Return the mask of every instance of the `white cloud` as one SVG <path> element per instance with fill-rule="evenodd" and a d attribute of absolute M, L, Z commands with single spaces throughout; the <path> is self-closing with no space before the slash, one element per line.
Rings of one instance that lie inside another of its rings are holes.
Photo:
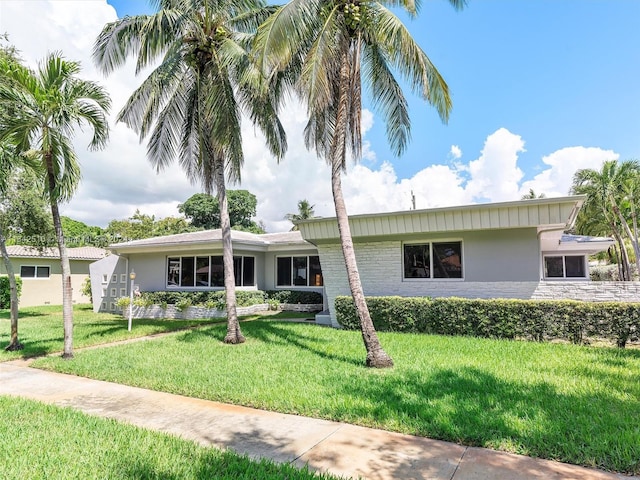
<path fill-rule="evenodd" d="M 523 173 L 517 165 L 519 154 L 524 151 L 524 139 L 502 127 L 488 136 L 479 157 L 467 164 L 429 165 L 409 178 L 399 179 L 391 163 L 385 162 L 377 165 L 375 154 L 366 138 L 363 147 L 363 163 L 349 166 L 342 180 L 348 211 L 353 214 L 371 212 L 405 210 L 411 208 L 411 191 L 415 195 L 417 208 L 466 204 L 481 201 L 514 200 L 530 188 L 549 195 L 566 195 L 576 168 L 598 168 L 603 160 L 619 157 L 613 152 L 596 148 L 576 147 L 561 149 L 542 158 L 545 169 L 532 179 L 522 183 Z M 83 180 L 73 200 L 62 207 L 63 213 L 92 225 L 105 226 L 110 220 L 129 217 L 137 210 L 160 217 L 179 214 L 176 206 L 201 188 L 191 185 L 176 164 L 157 174 L 146 158 L 145 146 L 139 144 L 137 136 L 122 124 L 115 125 L 113 119 L 109 147 L 101 152 L 88 152 L 90 132 L 78 132 L 74 144 L 81 163 Z M 116 71 L 106 79 L 98 73 L 90 58 L 93 41 L 105 23 L 116 20 L 116 12 L 103 0 L 84 2 L 61 0 L 0 0 L 0 32 L 8 32 L 12 43 L 20 50 L 25 61 L 32 65 L 49 51 L 61 50 L 67 59 L 82 61 L 82 77 L 98 81 L 107 87 L 112 97 L 114 112 L 111 119 L 145 76 L 144 72 L 136 79 L 132 63 Z M 305 148 L 302 135 L 306 120 L 306 111 L 299 104 L 291 102 L 281 117 L 288 135 L 289 148 L 286 157 L 278 164 L 267 151 L 260 133 L 248 123 L 243 125 L 245 162 L 241 185 L 228 187 L 248 189 L 259 198 L 257 218 L 265 222 L 269 231 L 288 230 L 290 225 L 283 215 L 297 211 L 297 202 L 305 198 L 313 204 L 317 215 L 332 216 L 334 212 L 328 165 Z M 370 111 L 363 110 L 362 126 L 365 136 L 376 120 Z M 461 158 L 462 150 L 453 144 L 448 155 L 455 160 Z"/>
<path fill-rule="evenodd" d="M 523 183 L 520 189 L 522 195 L 532 189 L 538 194 L 543 193 L 549 197 L 568 195 L 571 186 L 574 173 L 580 169 L 592 169 L 599 170 L 604 162 L 608 160 L 618 160 L 619 155 L 611 150 L 605 150 L 598 148 L 577 146 L 563 148 L 543 157 L 542 162 L 549 167 L 530 180 Z"/>

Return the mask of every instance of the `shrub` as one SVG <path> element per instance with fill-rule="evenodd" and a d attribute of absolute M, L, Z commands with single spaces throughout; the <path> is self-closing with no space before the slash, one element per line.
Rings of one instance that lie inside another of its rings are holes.
<path fill-rule="evenodd" d="M 213 308 L 224 309 L 226 305 L 225 298 L 225 293 L 223 289 L 220 291 L 197 291 L 193 292 L 183 291 L 170 291 L 142 292 L 140 298 L 149 303 L 163 305 L 172 304 L 177 305 L 186 302 L 191 306 L 204 306 L 208 308 Z M 237 306 L 248 306 L 257 304 L 266 303 L 265 294 L 263 291 L 237 291 L 236 296 Z"/>
<path fill-rule="evenodd" d="M 280 303 L 293 304 L 323 304 L 323 295 L 317 292 L 309 291 L 285 290 L 268 290 L 266 293 L 268 299 L 272 300 L 276 300 Z"/>
<path fill-rule="evenodd" d="M 582 344 L 590 339 L 605 339 L 615 342 L 617 346 L 624 347 L 629 340 L 637 340 L 640 333 L 640 303 L 559 301 L 547 300 L 480 299 L 407 297 L 368 297 L 367 302 L 374 325 L 378 331 L 389 331 L 471 336 L 510 339 L 519 338 L 538 341 L 559 339 Z M 345 329 L 359 329 L 359 323 L 351 297 L 337 297 L 335 303 L 337 320 Z"/>
<path fill-rule="evenodd" d="M 0 276 L 0 309 L 10 309 L 10 300 L 11 302 L 9 280 L 8 276 Z M 22 280 L 19 276 L 15 276 L 17 289 L 17 294 L 19 300 L 21 292 L 22 284 Z"/>

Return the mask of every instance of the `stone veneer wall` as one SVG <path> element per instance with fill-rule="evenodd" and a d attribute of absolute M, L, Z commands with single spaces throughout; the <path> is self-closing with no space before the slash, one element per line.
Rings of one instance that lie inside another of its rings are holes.
<path fill-rule="evenodd" d="M 222 318 L 226 317 L 226 310 L 221 310 L 212 308 L 192 306 L 187 308 L 183 311 L 179 310 L 175 305 L 170 304 L 165 308 L 159 305 L 153 305 L 148 307 L 136 306 L 133 307 L 132 318 L 141 319 L 141 318 L 158 319 L 195 319 Z M 280 304 L 278 310 L 301 312 L 316 312 L 322 310 L 322 304 Z M 269 304 L 257 304 L 246 307 L 237 307 L 237 315 L 249 315 L 269 310 Z M 129 311 L 128 307 L 123 309 L 122 315 L 128 317 Z"/>
<path fill-rule="evenodd" d="M 620 282 L 598 281 L 540 281 L 531 299 L 565 299 L 600 302 L 605 301 L 636 302 L 640 302 L 640 282 Z"/>

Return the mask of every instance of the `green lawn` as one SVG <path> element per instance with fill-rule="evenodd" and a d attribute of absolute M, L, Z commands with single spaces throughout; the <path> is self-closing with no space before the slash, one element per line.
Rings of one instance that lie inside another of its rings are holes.
<path fill-rule="evenodd" d="M 74 305 L 74 348 L 101 344 L 158 333 L 174 331 L 212 322 L 200 320 L 133 320 L 134 327 L 130 333 L 127 329 L 128 320 L 119 315 L 104 313 L 94 314 L 91 305 Z M 26 346 L 23 350 L 15 352 L 7 352 L 3 350 L 10 342 L 10 322 L 8 310 L 0 310 L 0 362 L 22 357 L 29 357 L 45 355 L 63 350 L 63 329 L 62 306 L 44 306 L 42 307 L 28 307 L 20 310 L 18 326 L 19 340 Z"/>
<path fill-rule="evenodd" d="M 287 464 L 281 465 L 266 460 L 254 461 L 231 452 L 202 447 L 190 441 L 106 419 L 89 416 L 76 411 L 46 405 L 32 401 L 0 396 L 0 410 L 2 414 L 0 425 L 0 436 L 2 443 L 0 450 L 0 478 L 29 480 L 108 479 L 121 480 L 132 479 L 176 479 L 279 480 L 336 479 L 329 475 L 317 475 L 305 470 L 298 470 Z"/>
<path fill-rule="evenodd" d="M 512 452 L 627 473 L 640 474 L 640 350 L 586 347 L 572 345 L 387 333 L 379 335 L 384 346 L 394 359 L 397 367 L 389 370 L 372 370 L 364 367 L 364 350 L 359 332 L 342 331 L 305 324 L 268 321 L 243 322 L 242 328 L 248 342 L 235 346 L 222 344 L 226 325 L 212 325 L 159 338 L 153 341 L 79 352 L 71 362 L 55 357 L 36 360 L 34 366 L 190 396 L 336 420 Z"/>

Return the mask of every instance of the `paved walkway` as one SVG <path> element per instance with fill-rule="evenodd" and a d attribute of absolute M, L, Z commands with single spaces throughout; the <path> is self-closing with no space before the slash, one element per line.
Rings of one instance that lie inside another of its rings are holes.
<path fill-rule="evenodd" d="M 89 414 L 116 419 L 143 427 L 173 434 L 207 445 L 231 449 L 255 458 L 264 457 L 301 466 L 308 464 L 310 468 L 345 476 L 384 480 L 391 479 L 415 480 L 422 479 L 460 480 L 517 479 L 572 479 L 589 480 L 640 479 L 560 463 L 476 448 L 323 420 L 271 412 L 202 400 L 30 368 L 24 361 L 0 363 L 0 395 L 16 395 L 52 404 L 74 408 Z"/>

